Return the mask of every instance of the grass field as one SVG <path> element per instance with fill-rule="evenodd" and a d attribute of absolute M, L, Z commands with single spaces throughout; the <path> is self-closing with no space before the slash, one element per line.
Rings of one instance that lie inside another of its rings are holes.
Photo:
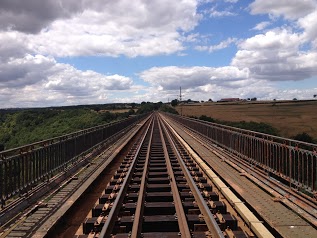
<path fill-rule="evenodd" d="M 306 132 L 314 138 L 317 138 L 317 100 L 315 101 L 291 101 L 263 102 L 259 101 L 255 102 L 242 102 L 222 103 L 208 102 L 196 104 L 186 104 L 177 106 L 176 108 L 179 113 L 186 116 L 194 116 L 198 117 L 202 115 L 210 116 L 215 119 L 230 121 L 246 121 L 263 122 L 269 124 L 278 129 L 281 136 L 286 137 L 290 137 L 302 132 Z"/>

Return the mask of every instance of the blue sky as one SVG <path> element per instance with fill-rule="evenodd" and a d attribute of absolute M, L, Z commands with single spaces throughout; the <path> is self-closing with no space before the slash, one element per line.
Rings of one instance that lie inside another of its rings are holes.
<path fill-rule="evenodd" d="M 201 100 L 218 100 L 225 97 L 236 97 L 243 98 L 256 97 L 260 100 L 285 99 L 312 99 L 317 92 L 317 10 L 317 0 L 281 0 L 277 1 L 259 0 L 252 1 L 236 0 L 180 0 L 176 1 L 158 0 L 147 1 L 143 0 L 132 1 L 128 0 L 108 1 L 102 0 L 88 1 L 90 0 L 35 1 L 1 0 L 0 5 L 0 100 L 2 107 L 36 107 L 123 102 L 161 101 L 166 102 L 175 98 L 182 86 L 184 99 Z"/>

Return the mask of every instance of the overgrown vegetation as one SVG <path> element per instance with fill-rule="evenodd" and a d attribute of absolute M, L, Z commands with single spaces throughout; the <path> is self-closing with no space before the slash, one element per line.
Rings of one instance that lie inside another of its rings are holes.
<path fill-rule="evenodd" d="M 126 118 L 134 114 L 141 114 L 151 112 L 155 110 L 159 110 L 177 114 L 177 111 L 173 108 L 160 102 L 156 103 L 142 102 L 141 105 L 136 103 L 126 104 L 116 104 L 96 105 L 78 106 L 60 107 L 29 109 L 20 109 L 0 110 L 0 151 L 21 146 L 24 145 L 59 136 L 80 130 L 99 125 Z M 119 111 L 126 108 L 125 112 L 114 112 Z M 135 113 L 135 109 L 139 108 Z"/>
<path fill-rule="evenodd" d="M 121 104 L 80 106 L 34 109 L 20 109 L 0 110 L 0 151 L 12 148 L 59 136 L 80 130 L 99 125 L 126 118 L 134 114 L 141 114 L 151 112 L 157 110 L 170 113 L 179 114 L 174 108 L 161 102 L 156 103 L 146 102 L 139 104 L 132 103 L 125 112 L 112 112 L 107 110 L 123 109 L 124 108 Z M 278 130 L 269 124 L 263 123 L 241 121 L 239 122 L 233 122 L 217 120 L 204 115 L 197 119 L 226 125 L 267 134 L 279 136 Z M 301 133 L 292 137 L 292 139 L 313 143 L 317 142 L 316 140 L 306 133 Z M 135 113 L 134 108 L 139 108 Z"/>
<path fill-rule="evenodd" d="M 8 149 L 59 136 L 91 127 L 122 119 L 134 114 L 134 110 L 130 109 L 129 111 L 122 113 L 112 113 L 108 111 L 103 111 L 99 108 L 86 108 L 82 107 L 78 108 L 63 107 L 59 108 L 32 109 L 18 110 L 0 110 L 0 150 Z"/>

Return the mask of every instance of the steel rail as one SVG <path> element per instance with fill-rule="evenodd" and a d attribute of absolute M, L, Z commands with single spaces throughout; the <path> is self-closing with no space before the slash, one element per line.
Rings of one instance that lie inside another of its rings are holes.
<path fill-rule="evenodd" d="M 317 160 L 317 145 L 261 133 L 222 125 L 169 114 L 165 114 L 170 118 L 207 136 L 217 145 L 235 154 L 242 159 L 254 164 L 266 171 L 273 174 L 282 180 L 287 182 L 290 188 L 295 187 L 310 194 L 311 197 L 317 198 L 317 170 L 316 166 Z"/>
<path fill-rule="evenodd" d="M 176 181 L 169 156 L 165 140 L 163 135 L 163 131 L 164 125 L 160 126 L 162 122 L 160 120 L 159 126 L 160 132 L 160 136 L 162 141 L 164 153 L 164 155 L 169 176 L 170 177 L 171 189 L 175 206 L 180 232 L 181 237 L 186 238 L 191 237 L 191 235 L 184 210 L 181 199 L 176 182 Z"/>
<path fill-rule="evenodd" d="M 97 177 L 109 163 L 113 160 L 114 156 L 122 150 L 126 144 L 126 142 L 122 143 L 123 139 L 132 138 L 144 126 L 142 126 L 149 118 L 140 123 L 140 128 L 136 127 L 130 127 L 132 133 L 127 133 L 121 138 L 118 132 L 116 135 L 109 138 L 106 143 L 98 145 L 98 156 L 95 152 L 93 152 L 85 156 L 81 162 L 76 164 L 62 175 L 64 177 L 58 177 L 48 184 L 45 184 L 35 190 L 27 197 L 21 197 L 17 203 L 13 202 L 9 204 L 10 205 L 0 212 L 0 231 L 5 230 L 4 234 L 0 233 L 0 237 L 5 236 L 14 230 L 18 225 L 21 226 L 25 219 L 29 216 L 37 212 L 37 209 L 48 204 L 50 199 L 55 195 L 61 192 L 64 197 L 61 202 L 54 202 L 54 207 L 49 206 L 51 210 L 49 214 L 53 214 L 48 217 L 48 216 L 36 223 L 31 228 L 32 232 L 44 223 L 50 224 L 45 226 L 45 232 L 52 224 L 45 218 L 50 218 L 50 219 L 56 215 L 55 211 L 63 206 L 65 209 L 65 200 L 72 196 L 75 194 L 80 194 L 80 191 L 92 181 L 90 176 Z M 63 191 L 63 187 L 72 182 L 74 179 L 77 186 L 73 186 L 71 190 Z M 92 163 L 89 168 L 93 167 L 97 168 L 86 173 L 82 173 L 89 167 L 85 165 Z M 66 206 L 74 202 L 74 197 Z M 33 206 L 25 210 L 24 206 Z M 12 218 L 10 214 L 15 214 Z M 121 146 L 112 146 L 116 144 Z M 63 180 L 68 177 L 70 179 Z"/>
<path fill-rule="evenodd" d="M 146 132 L 142 138 L 141 142 L 139 146 L 136 151 L 135 155 L 133 159 L 132 165 L 130 165 L 130 167 L 128 171 L 121 187 L 114 202 L 112 207 L 99 235 L 99 237 L 106 237 L 106 238 L 110 237 L 111 233 L 121 206 L 130 181 L 133 173 L 132 173 L 135 167 L 137 160 L 139 154 L 146 137 L 149 131 L 150 126 L 153 124 L 153 118 L 152 116 L 152 120 L 147 129 Z"/>
<path fill-rule="evenodd" d="M 147 150 L 147 152 L 145 160 L 144 169 L 141 180 L 140 188 L 138 196 L 137 204 L 132 227 L 131 237 L 134 238 L 140 237 L 141 233 L 143 217 L 144 206 L 146 186 L 149 163 L 151 147 L 152 139 L 153 138 L 154 122 L 151 129 L 151 134 Z"/>
<path fill-rule="evenodd" d="M 229 202 L 236 205 L 240 209 L 236 209 L 238 213 L 248 225 L 255 234 L 259 237 L 263 238 L 274 237 L 261 222 L 242 202 L 240 199 L 235 196 L 232 192 L 223 182 L 206 164 L 191 148 L 182 138 L 172 127 L 166 120 L 164 117 L 165 124 L 166 123 L 170 129 L 180 141 L 182 144 L 191 155 L 196 162 L 217 187 L 220 188 L 220 191 Z"/>
<path fill-rule="evenodd" d="M 101 151 L 105 149 L 109 144 L 120 137 L 123 131 L 120 131 L 109 137 L 107 141 L 100 142 L 94 146 L 95 150 L 94 150 L 77 160 L 72 166 L 48 180 L 40 183 L 25 194 L 22 195 L 8 204 L 8 205 L 1 209 L 0 214 L 0 227 L 6 226 L 15 220 L 17 216 L 22 215 L 21 211 L 26 210 L 37 202 L 42 196 L 47 195 L 47 193 L 51 193 L 51 190 L 55 190 L 55 188 L 64 181 L 68 179 L 77 170 L 86 164 L 90 162 L 91 159 Z"/>
<path fill-rule="evenodd" d="M 179 153 L 174 141 L 171 135 L 171 132 L 166 130 L 167 134 L 166 134 L 169 141 L 174 151 L 178 161 L 181 166 L 183 172 L 186 179 L 187 179 L 189 187 L 190 187 L 192 192 L 199 207 L 199 208 L 203 214 L 205 222 L 213 238 L 224 238 L 224 236 L 217 223 L 207 204 L 201 194 L 184 162 L 180 154 Z"/>
<path fill-rule="evenodd" d="M 201 143 L 208 149 L 215 153 L 215 154 L 221 158 L 228 164 L 233 167 L 250 180 L 252 181 L 274 196 L 275 198 L 280 199 L 280 202 L 284 204 L 306 220 L 314 226 L 317 227 L 317 205 L 313 201 L 309 200 L 302 196 L 289 189 L 286 185 L 273 181 L 261 170 L 259 170 L 249 165 L 244 161 L 238 159 L 227 151 L 223 151 L 216 147 L 211 144 L 211 142 L 202 135 L 195 136 L 192 131 L 187 133 L 193 138 Z"/>
<path fill-rule="evenodd" d="M 79 161 L 85 154 L 89 153 L 98 146 L 108 140 L 112 136 L 118 133 L 124 134 L 128 127 L 142 119 L 147 115 L 138 117 L 126 119 L 118 122 L 99 126 L 87 129 L 58 137 L 9 150 L 0 152 L 0 190 L 1 208 L 5 207 L 7 201 L 13 200 L 18 196 L 22 196 L 26 193 L 28 193 L 42 182 L 48 180 L 57 174 L 66 170 Z"/>

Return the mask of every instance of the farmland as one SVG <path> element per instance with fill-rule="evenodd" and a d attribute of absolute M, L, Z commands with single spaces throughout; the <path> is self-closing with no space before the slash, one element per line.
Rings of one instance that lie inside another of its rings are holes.
<path fill-rule="evenodd" d="M 297 134 L 305 132 L 317 139 L 317 101 L 280 101 L 272 102 L 274 101 L 266 102 L 257 101 L 255 102 L 240 102 L 222 103 L 210 102 L 191 104 L 177 105 L 176 110 L 181 114 L 187 116 L 193 116 L 198 117 L 202 115 L 205 115 L 218 120 L 239 122 L 237 121 L 246 121 L 261 122 L 269 124 L 278 129 L 280 135 L 284 137 L 291 137 Z"/>

